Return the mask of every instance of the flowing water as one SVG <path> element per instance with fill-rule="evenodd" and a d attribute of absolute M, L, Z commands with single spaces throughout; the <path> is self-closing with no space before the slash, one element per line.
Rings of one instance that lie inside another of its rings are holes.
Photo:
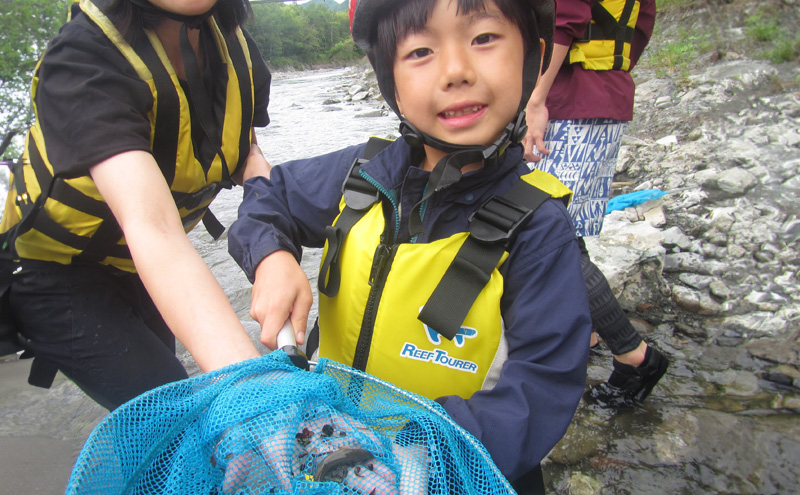
<path fill-rule="evenodd" d="M 780 487 L 796 486 L 800 431 L 796 417 L 770 413 L 768 404 L 745 404 L 729 397 L 716 397 L 698 377 L 721 373 L 727 364 L 746 359 L 734 350 L 698 349 L 683 362 L 674 362 L 667 377 L 644 407 L 629 411 L 609 411 L 581 404 L 570 431 L 545 465 L 545 474 L 550 493 L 791 493 Z M 257 133 L 262 150 L 273 165 L 292 159 L 316 155 L 365 141 L 371 135 L 396 137 L 397 119 L 374 100 L 349 102 L 346 95 L 361 78 L 355 68 L 275 74 L 269 111 L 273 123 Z M 106 412 L 84 396 L 72 383 L 60 376 L 52 389 L 45 391 L 25 384 L 26 363 L 8 359 L 0 364 L 0 478 L 6 476 L 10 466 L 21 466 L 23 473 L 37 473 L 35 477 L 55 479 L 48 486 L 64 486 L 76 454 L 94 426 Z M 259 327 L 248 317 L 251 285 L 227 252 L 227 238 L 215 241 L 200 227 L 189 236 L 220 282 L 253 340 L 258 342 Z M 222 192 L 211 208 L 225 226 L 234 222 L 243 189 Z M 589 381 L 602 381 L 608 376 L 611 358 L 608 353 L 592 357 Z M 320 251 L 307 249 L 302 262 L 314 288 Z M 21 490 L 9 491 L 9 478 L 0 481 L 0 493 L 58 493 L 31 489 L 36 480 L 28 480 Z M 178 353 L 191 375 L 198 372 L 190 356 L 182 348 Z M 649 337 L 668 349 L 666 330 L 658 330 Z M 31 459 L 10 463 L 12 450 L 16 458 L 26 451 Z"/>

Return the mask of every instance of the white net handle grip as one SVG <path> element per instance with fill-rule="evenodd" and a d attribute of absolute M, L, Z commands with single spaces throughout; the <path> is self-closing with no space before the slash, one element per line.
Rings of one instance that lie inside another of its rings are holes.
<path fill-rule="evenodd" d="M 290 319 L 287 319 L 284 323 L 279 332 L 277 336 L 277 348 L 280 349 L 286 346 L 296 346 L 296 340 L 292 325 Z"/>

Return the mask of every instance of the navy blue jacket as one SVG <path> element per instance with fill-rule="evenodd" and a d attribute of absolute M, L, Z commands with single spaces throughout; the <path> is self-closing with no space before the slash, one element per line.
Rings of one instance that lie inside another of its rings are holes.
<path fill-rule="evenodd" d="M 457 423 L 481 440 L 504 475 L 513 482 L 539 464 L 566 431 L 584 390 L 591 322 L 579 250 L 572 223 L 561 200 L 547 200 L 515 238 L 508 258 L 500 269 L 505 282 L 501 306 L 510 353 L 494 389 L 479 391 L 467 400 L 453 395 L 437 399 Z M 229 230 L 229 251 L 252 281 L 257 264 L 274 250 L 285 249 L 300 258 L 303 247 L 323 247 L 325 226 L 331 225 L 338 213 L 343 180 L 353 161 L 363 155 L 364 144 L 317 157 L 288 162 L 272 169 L 270 180 L 259 176 L 246 182 L 238 219 Z M 494 168 L 466 173 L 459 182 L 434 194 L 423 209 L 425 233 L 415 242 L 428 242 L 468 230 L 468 216 L 492 195 L 504 194 L 520 177 L 530 171 L 522 159 L 522 147 L 512 145 Z M 361 168 L 398 199 L 400 207 L 400 238 L 407 241 L 409 214 L 422 195 L 430 173 L 412 165 L 411 148 L 400 138 Z"/>

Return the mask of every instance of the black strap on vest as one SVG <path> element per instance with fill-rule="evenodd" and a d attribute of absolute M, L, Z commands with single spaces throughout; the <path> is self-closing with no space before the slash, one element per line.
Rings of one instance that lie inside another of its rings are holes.
<path fill-rule="evenodd" d="M 41 194 L 34 203 L 28 195 L 24 179 L 23 160 L 19 159 L 8 164 L 14 179 L 15 201 L 21 210 L 21 219 L 5 233 L 0 234 L 0 270 L 0 314 L 0 356 L 20 351 L 24 351 L 19 358 L 24 359 L 34 358 L 34 354 L 25 343 L 25 338 L 17 332 L 11 317 L 9 305 L 9 295 L 13 277 L 11 261 L 16 257 L 16 250 L 14 244 L 16 237 L 28 230 L 33 226 L 40 210 L 48 196 L 53 185 L 53 179 L 48 174 L 40 184 L 42 188 Z M 37 357 L 31 364 L 28 381 L 30 385 L 46 388 L 50 388 L 58 370 L 52 362 Z"/>
<path fill-rule="evenodd" d="M 487 283 L 518 228 L 526 223 L 532 215 L 551 195 L 520 179 L 505 195 L 492 197 L 470 216 L 470 233 L 448 269 L 419 315 L 419 319 L 449 340 L 454 338 L 475 301 Z M 340 287 L 340 273 L 339 254 L 345 239 L 352 228 L 380 198 L 377 188 L 364 179 L 359 173 L 360 167 L 391 142 L 371 137 L 363 158 L 356 159 L 350 169 L 342 187 L 346 205 L 335 224 L 326 228 L 327 249 L 318 278 L 318 290 L 328 297 L 335 297 Z"/>
<path fill-rule="evenodd" d="M 622 68 L 624 60 L 623 51 L 625 42 L 631 43 L 635 30 L 627 25 L 630 19 L 636 0 L 626 0 L 620 19 L 617 19 L 603 7 L 600 1 L 596 2 L 592 5 L 592 18 L 593 22 L 589 24 L 581 42 L 586 42 L 594 40 L 616 40 L 613 69 L 617 70 Z"/>
<path fill-rule="evenodd" d="M 346 236 L 353 227 L 379 199 L 379 193 L 376 187 L 371 184 L 359 174 L 360 167 L 389 145 L 392 141 L 371 136 L 366 146 L 363 157 L 357 158 L 351 166 L 343 184 L 342 189 L 345 205 L 334 225 L 326 227 L 325 233 L 328 245 L 325 258 L 322 263 L 318 280 L 318 288 L 319 292 L 329 297 L 333 297 L 338 293 L 340 284 L 340 273 L 339 254 Z"/>
<path fill-rule="evenodd" d="M 539 206 L 551 197 L 548 193 L 520 179 L 505 195 L 492 197 L 470 216 L 470 233 L 417 318 L 450 341 L 455 337 L 473 304 L 487 283 L 518 228 L 526 223 Z"/>
<path fill-rule="evenodd" d="M 18 236 L 28 231 L 36 223 L 37 213 L 43 206 L 52 188 L 54 180 L 49 174 L 37 174 L 37 180 L 42 191 L 36 201 L 32 201 L 27 191 L 24 176 L 24 169 L 23 158 L 7 162 L 14 179 L 13 185 L 16 195 L 14 200 L 21 210 L 21 219 L 6 232 L 0 235 L 0 258 L 7 259 L 12 259 L 16 257 L 15 241 Z"/>
<path fill-rule="evenodd" d="M 228 169 L 228 165 L 221 146 L 221 134 L 215 124 L 212 112 L 213 107 L 211 103 L 205 86 L 203 82 L 203 77 L 198 65 L 195 53 L 188 39 L 188 26 L 184 22 L 180 34 L 180 44 L 191 100 L 191 104 L 197 114 L 197 119 L 210 143 L 214 146 L 221 161 L 222 177 L 221 186 L 227 188 L 231 188 L 233 183 Z M 225 229 L 219 220 L 207 209 L 202 219 L 203 223 L 210 235 L 216 240 L 221 236 Z M 209 169 L 205 169 L 206 175 Z"/>

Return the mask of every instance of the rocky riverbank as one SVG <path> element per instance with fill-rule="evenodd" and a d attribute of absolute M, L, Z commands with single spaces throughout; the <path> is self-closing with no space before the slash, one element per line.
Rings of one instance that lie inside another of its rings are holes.
<path fill-rule="evenodd" d="M 551 454 L 546 465 L 550 485 L 555 493 L 787 493 L 795 491 L 800 469 L 795 461 L 800 453 L 800 279 L 798 198 L 800 163 L 800 68 L 796 62 L 777 64 L 745 56 L 733 50 L 718 49 L 699 56 L 685 72 L 661 75 L 645 63 L 634 72 L 638 82 L 635 115 L 617 165 L 617 193 L 656 188 L 670 193 L 660 199 L 608 215 L 601 237 L 591 240 L 590 251 L 644 335 L 672 359 L 671 369 L 642 408 L 630 411 L 607 411 L 582 404 L 567 435 Z M 703 2 L 706 8 L 673 13 L 670 26 L 702 18 L 724 38 L 719 46 L 731 46 L 756 6 L 730 2 Z M 611 356 L 607 350 L 591 357 L 589 382 L 604 380 L 610 372 Z M 666 29 L 651 42 L 651 49 L 669 41 Z"/>

